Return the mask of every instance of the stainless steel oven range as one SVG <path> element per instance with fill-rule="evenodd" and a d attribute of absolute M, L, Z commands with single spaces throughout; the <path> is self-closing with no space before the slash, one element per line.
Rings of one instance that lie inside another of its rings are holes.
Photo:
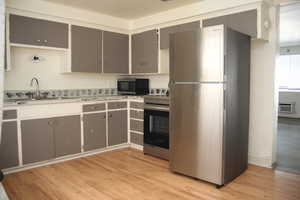
<path fill-rule="evenodd" d="M 144 101 L 144 154 L 148 154 L 164 159 L 169 160 L 169 97 L 165 96 L 145 96 Z"/>

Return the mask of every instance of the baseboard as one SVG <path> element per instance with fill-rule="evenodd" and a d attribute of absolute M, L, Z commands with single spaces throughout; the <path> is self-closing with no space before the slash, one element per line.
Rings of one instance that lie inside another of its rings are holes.
<path fill-rule="evenodd" d="M 120 144 L 122 145 L 118 145 L 110 147 L 109 147 L 102 149 L 100 149 L 93 151 L 86 152 L 74 155 L 68 156 L 63 157 L 52 160 L 45 161 L 32 164 L 24 165 L 25 166 L 20 166 L 3 170 L 3 173 L 6 174 L 16 173 L 17 172 L 35 168 L 45 166 L 54 164 L 66 161 L 89 156 L 102 153 L 111 151 L 119 149 L 127 148 L 131 146 L 130 144 Z"/>
<path fill-rule="evenodd" d="M 130 146 L 132 148 L 137 149 L 143 151 L 143 147 L 144 148 L 142 145 L 139 145 L 131 143 Z"/>
<path fill-rule="evenodd" d="M 268 168 L 272 168 L 273 167 L 272 162 L 272 158 L 270 157 L 261 157 L 249 155 L 248 158 L 248 163 L 251 164 L 259 166 Z"/>

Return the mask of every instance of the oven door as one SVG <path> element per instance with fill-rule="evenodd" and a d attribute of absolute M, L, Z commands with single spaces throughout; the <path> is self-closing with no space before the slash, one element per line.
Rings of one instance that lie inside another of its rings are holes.
<path fill-rule="evenodd" d="M 123 94 L 135 94 L 136 92 L 136 82 L 133 80 L 118 80 L 118 93 Z"/>
<path fill-rule="evenodd" d="M 167 149 L 169 149 L 169 111 L 165 110 L 153 110 L 145 108 L 144 113 L 144 143 L 150 145 L 159 147 Z"/>

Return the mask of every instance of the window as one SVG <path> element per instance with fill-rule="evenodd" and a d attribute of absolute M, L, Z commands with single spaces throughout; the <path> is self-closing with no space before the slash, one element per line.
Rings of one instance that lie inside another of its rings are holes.
<path fill-rule="evenodd" d="M 282 89 L 300 89 L 300 55 L 282 55 L 281 57 L 280 55 L 279 69 L 278 73 L 279 72 L 278 76 L 279 80 L 279 87 Z"/>

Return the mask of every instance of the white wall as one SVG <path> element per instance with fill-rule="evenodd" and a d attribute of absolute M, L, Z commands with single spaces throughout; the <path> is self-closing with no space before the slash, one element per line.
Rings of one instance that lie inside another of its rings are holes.
<path fill-rule="evenodd" d="M 278 87 L 276 85 L 276 63 L 279 56 L 278 24 L 278 11 L 276 8 L 272 8 L 270 12 L 271 27 L 270 32 L 270 41 L 267 43 L 256 40 L 252 41 L 251 60 L 251 88 L 250 111 L 250 133 L 249 158 L 251 163 L 270 167 L 275 160 L 276 159 L 274 146 L 276 146 L 277 126 Z"/>
<path fill-rule="evenodd" d="M 18 48 L 14 47 L 11 49 L 12 55 L 12 70 L 5 73 L 5 90 L 25 90 L 30 89 L 30 81 L 33 77 L 37 77 L 40 81 L 40 85 L 41 89 L 76 89 L 99 88 L 115 88 L 118 76 L 114 75 L 101 75 L 85 73 L 61 74 L 60 69 L 61 63 L 65 57 L 64 52 L 35 49 L 25 48 Z M 38 55 L 44 60 L 39 63 L 34 63 L 30 60 L 33 55 Z"/>

